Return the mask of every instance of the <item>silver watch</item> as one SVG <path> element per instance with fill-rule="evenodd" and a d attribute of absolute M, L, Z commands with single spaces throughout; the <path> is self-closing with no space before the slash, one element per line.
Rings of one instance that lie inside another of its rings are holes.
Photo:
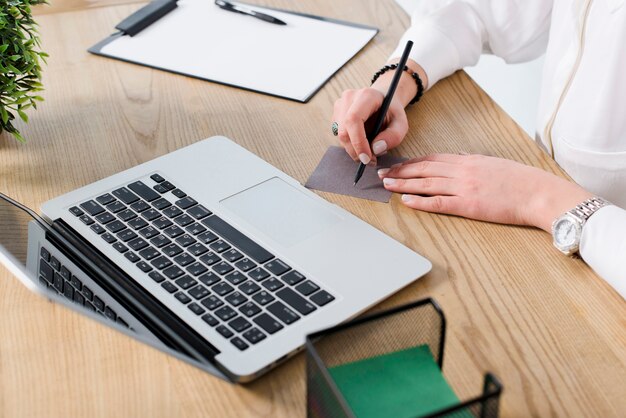
<path fill-rule="evenodd" d="M 587 220 L 599 209 L 610 204 L 609 202 L 599 197 L 593 197 L 586 200 L 574 208 L 555 219 L 552 224 L 552 229 L 553 243 L 556 248 L 567 255 L 572 255 L 578 252 L 583 227 Z"/>

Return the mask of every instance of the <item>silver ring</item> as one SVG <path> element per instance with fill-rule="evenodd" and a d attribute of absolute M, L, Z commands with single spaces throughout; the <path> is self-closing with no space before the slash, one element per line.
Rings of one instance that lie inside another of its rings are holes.
<path fill-rule="evenodd" d="M 338 124 L 337 122 L 333 122 L 331 126 L 331 129 L 334 136 L 338 136 Z"/>

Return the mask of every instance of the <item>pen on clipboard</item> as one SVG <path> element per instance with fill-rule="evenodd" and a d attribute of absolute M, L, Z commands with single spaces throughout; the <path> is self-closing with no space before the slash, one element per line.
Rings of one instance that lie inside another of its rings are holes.
<path fill-rule="evenodd" d="M 216 5 L 224 10 L 244 14 L 262 20 L 269 23 L 280 25 L 286 25 L 286 22 L 267 14 L 259 12 L 249 8 L 236 4 L 231 3 L 225 0 L 215 0 Z"/>
<path fill-rule="evenodd" d="M 413 45 L 413 41 L 408 41 L 397 67 L 387 93 L 379 110 L 376 116 L 374 128 L 369 133 L 367 136 L 368 143 L 370 144 L 380 132 L 387 112 L 401 77 L 405 65 L 408 59 L 409 54 Z M 354 180 L 354 187 L 357 184 L 364 172 L 366 165 L 361 162 L 358 167 Z"/>

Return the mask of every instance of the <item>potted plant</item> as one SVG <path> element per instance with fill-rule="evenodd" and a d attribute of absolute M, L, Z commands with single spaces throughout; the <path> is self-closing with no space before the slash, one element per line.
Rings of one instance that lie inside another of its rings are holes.
<path fill-rule="evenodd" d="M 13 123 L 17 115 L 25 122 L 29 121 L 25 111 L 29 108 L 36 108 L 37 102 L 44 99 L 37 93 L 42 90 L 40 61 L 44 61 L 48 55 L 40 50 L 40 40 L 36 29 L 37 25 L 31 15 L 31 6 L 47 2 L 43 0 L 2 0 L 0 6 L 0 134 L 5 131 L 11 134 L 21 142 L 25 140 Z"/>

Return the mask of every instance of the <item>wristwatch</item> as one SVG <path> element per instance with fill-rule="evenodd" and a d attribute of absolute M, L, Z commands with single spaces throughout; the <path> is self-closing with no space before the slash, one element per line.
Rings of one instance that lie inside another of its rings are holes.
<path fill-rule="evenodd" d="M 609 202 L 599 197 L 593 197 L 586 200 L 574 208 L 555 219 L 552 224 L 552 229 L 553 243 L 556 248 L 566 255 L 572 255 L 578 252 L 583 227 L 587 220 L 599 209 L 610 204 Z"/>

